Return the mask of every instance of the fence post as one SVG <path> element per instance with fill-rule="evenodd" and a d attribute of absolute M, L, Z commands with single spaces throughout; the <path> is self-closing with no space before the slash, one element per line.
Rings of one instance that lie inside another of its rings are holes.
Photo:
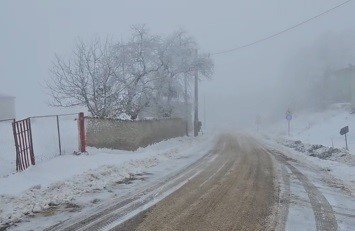
<path fill-rule="evenodd" d="M 20 171 L 20 166 L 19 161 L 20 163 L 20 158 L 19 154 L 20 152 L 18 143 L 17 138 L 17 132 L 16 128 L 15 119 L 14 119 L 12 124 L 13 132 L 14 140 L 16 151 L 16 171 Z"/>
<path fill-rule="evenodd" d="M 61 138 L 60 131 L 59 117 L 60 116 L 56 115 L 57 129 L 58 139 L 59 151 L 59 155 L 62 155 Z"/>
<path fill-rule="evenodd" d="M 78 120 L 79 134 L 80 144 L 79 146 L 80 152 L 86 152 L 86 141 L 85 126 L 85 122 L 84 113 L 80 111 Z"/>

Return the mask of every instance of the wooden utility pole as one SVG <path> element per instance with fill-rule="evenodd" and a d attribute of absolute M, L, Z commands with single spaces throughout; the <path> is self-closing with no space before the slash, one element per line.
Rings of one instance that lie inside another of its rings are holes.
<path fill-rule="evenodd" d="M 204 122 L 202 131 L 206 131 L 206 127 L 207 129 L 206 124 L 207 126 L 206 119 L 206 97 L 204 94 L 204 114 L 203 112 L 204 120 L 203 119 Z"/>
<path fill-rule="evenodd" d="M 198 70 L 195 70 L 194 83 L 194 135 L 195 137 L 198 136 L 199 128 L 198 109 Z M 197 57 L 197 53 L 196 51 L 196 55 Z"/>
<path fill-rule="evenodd" d="M 185 91 L 184 95 L 185 107 L 185 116 L 186 128 L 184 129 L 186 129 L 185 133 L 186 131 L 186 136 L 188 136 L 189 135 L 188 130 L 189 123 L 191 119 L 191 114 L 189 113 L 190 109 L 189 111 L 188 94 L 188 83 L 187 76 L 184 76 L 184 83 Z"/>

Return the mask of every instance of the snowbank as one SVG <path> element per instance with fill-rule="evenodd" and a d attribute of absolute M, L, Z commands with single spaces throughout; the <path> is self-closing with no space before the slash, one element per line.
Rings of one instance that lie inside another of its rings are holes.
<path fill-rule="evenodd" d="M 325 172 L 330 176 L 341 182 L 353 193 L 355 189 L 355 176 L 354 172 L 355 158 L 355 114 L 350 114 L 350 108 L 348 104 L 335 104 L 328 108 L 328 110 L 321 112 L 309 112 L 295 113 L 291 125 L 291 137 L 287 136 L 287 121 L 284 120 L 274 124 L 264 130 L 264 135 L 266 135 L 268 144 L 279 149 L 283 149 L 285 153 L 289 153 L 291 157 L 296 159 L 303 163 L 309 164 Z M 344 150 L 345 144 L 344 137 L 339 134 L 340 129 L 345 126 L 349 126 L 348 140 L 349 146 L 349 151 Z"/>
<path fill-rule="evenodd" d="M 299 140 L 280 139 L 281 140 L 277 140 L 277 142 L 283 145 L 301 153 L 303 153 L 309 156 L 316 157 L 322 159 L 324 159 L 338 161 L 349 164 L 352 164 L 354 160 L 353 156 L 349 154 L 348 150 L 330 147 L 327 147 L 323 145 L 319 144 L 306 144 Z"/>
<path fill-rule="evenodd" d="M 287 121 L 283 120 L 273 125 L 266 129 L 266 133 L 275 135 L 279 137 L 295 140 L 300 140 L 305 143 L 312 144 L 321 144 L 325 146 L 341 149 L 345 147 L 345 142 L 344 137 L 339 134 L 340 129 L 345 126 L 349 126 L 348 141 L 350 153 L 354 155 L 355 153 L 355 114 L 350 114 L 349 104 L 336 104 L 331 106 L 328 110 L 321 112 L 309 112 L 295 113 L 291 122 L 291 137 L 287 137 Z"/>
<path fill-rule="evenodd" d="M 92 200 L 92 196 L 87 196 L 95 194 L 99 198 L 98 194 L 107 195 L 111 196 L 118 192 L 120 186 L 135 179 L 142 180 L 146 177 L 153 178 L 160 178 L 180 169 L 204 155 L 213 145 L 213 137 L 201 137 L 197 139 L 183 137 L 161 142 L 138 150 L 134 152 L 103 149 L 98 149 L 90 148 L 87 155 L 76 156 L 74 155 L 66 155 L 58 157 L 31 167 L 27 170 L 23 172 L 10 175 L 0 179 L 0 227 L 20 221 L 23 217 L 32 215 L 45 210 L 52 206 L 65 205 L 79 206 L 82 207 L 87 206 L 85 198 Z"/>
<path fill-rule="evenodd" d="M 317 169 L 323 172 L 328 174 L 331 178 L 335 178 L 335 181 L 341 182 L 340 185 L 344 185 L 349 191 L 352 195 L 355 191 L 355 180 L 354 167 L 352 164 L 344 163 L 337 161 L 330 160 L 317 158 L 305 154 L 294 149 L 281 144 L 276 142 L 272 139 L 264 139 L 264 144 L 265 144 L 273 149 L 280 150 L 287 155 L 303 164 L 312 166 L 312 169 Z"/>

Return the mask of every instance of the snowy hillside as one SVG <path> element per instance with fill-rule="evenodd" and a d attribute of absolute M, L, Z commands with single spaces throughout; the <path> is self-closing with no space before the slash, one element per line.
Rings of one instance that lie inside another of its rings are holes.
<path fill-rule="evenodd" d="M 348 104 L 337 104 L 330 107 L 325 111 L 321 112 L 309 112 L 295 113 L 291 122 L 291 136 L 287 137 L 287 120 L 281 121 L 269 127 L 267 131 L 278 137 L 286 138 L 294 140 L 300 140 L 305 143 L 312 144 L 321 144 L 328 147 L 332 147 L 341 149 L 345 147 L 345 138 L 339 134 L 340 129 L 345 126 L 349 126 L 348 141 L 350 153 L 355 156 L 355 114 L 350 114 L 350 109 Z"/>
<path fill-rule="evenodd" d="M 337 104 L 332 106 L 322 112 L 312 112 L 294 113 L 291 125 L 291 135 L 287 136 L 287 120 L 281 121 L 264 128 L 264 134 L 269 142 L 276 147 L 283 150 L 288 153 L 294 158 L 300 161 L 317 167 L 328 173 L 352 192 L 355 188 L 354 170 L 355 160 L 355 114 L 350 114 L 350 108 L 348 104 Z M 348 141 L 349 147 L 349 151 L 345 150 L 345 138 L 339 134 L 340 129 L 345 126 L 349 126 Z"/>

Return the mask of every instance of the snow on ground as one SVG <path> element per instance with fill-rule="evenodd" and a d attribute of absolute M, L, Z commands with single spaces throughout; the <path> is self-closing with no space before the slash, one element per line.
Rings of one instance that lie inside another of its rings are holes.
<path fill-rule="evenodd" d="M 125 187 L 130 184 L 137 184 L 164 177 L 195 161 L 208 152 L 214 144 L 212 136 L 195 138 L 186 137 L 167 140 L 133 152 L 127 151 L 89 148 L 88 153 L 79 156 L 71 155 L 65 155 L 43 162 L 31 167 L 25 171 L 0 178 L 0 225 L 11 224 L 27 218 L 35 216 L 44 211 L 49 211 L 52 206 L 63 206 L 72 210 L 84 208 L 120 195 L 120 188 Z M 62 216 L 49 222 L 55 222 L 66 217 Z M 43 217 L 37 219 L 38 223 Z"/>
<path fill-rule="evenodd" d="M 274 148 L 280 150 L 291 158 L 298 162 L 292 162 L 295 166 L 299 170 L 308 177 L 311 182 L 321 191 L 333 208 L 340 230 L 352 230 L 355 225 L 354 215 L 355 213 L 355 170 L 354 166 L 355 148 L 355 114 L 350 114 L 350 109 L 348 104 L 336 104 L 321 112 L 309 112 L 295 113 L 291 125 L 291 136 L 287 136 L 287 121 L 284 120 L 274 124 L 264 130 L 263 134 L 266 139 L 265 143 Z M 291 201 L 286 230 L 315 230 L 314 220 L 307 197 L 304 197 L 303 186 L 295 179 L 291 178 Z M 348 141 L 349 147 L 349 151 L 344 150 L 345 144 L 344 136 L 339 135 L 340 129 L 345 126 L 349 126 Z"/>
<path fill-rule="evenodd" d="M 335 186 L 339 186 L 343 185 L 347 191 L 354 195 L 355 191 L 355 169 L 354 165 L 352 165 L 336 161 L 320 159 L 315 157 L 306 155 L 303 153 L 296 151 L 291 148 L 284 146 L 280 145 L 279 143 L 274 140 L 268 139 L 270 140 L 265 140 L 266 144 L 272 147 L 276 147 L 277 149 L 281 150 L 285 153 L 290 155 L 294 159 L 298 160 L 299 162 L 303 163 L 313 169 L 317 169 L 323 173 L 321 174 L 325 174 L 329 176 L 333 182 Z"/>
<path fill-rule="evenodd" d="M 350 152 L 351 154 L 355 155 L 355 114 L 350 114 L 350 109 L 348 104 L 334 104 L 324 111 L 314 112 L 306 112 L 294 113 L 291 123 L 291 137 L 288 137 L 293 140 L 300 140 L 305 143 L 312 144 L 321 144 L 328 147 L 343 148 L 345 147 L 345 142 L 344 137 L 339 134 L 340 129 L 345 126 L 349 126 L 348 140 Z M 287 122 L 286 119 L 272 125 L 264 131 L 275 136 L 282 137 L 287 137 Z"/>
<path fill-rule="evenodd" d="M 350 165 L 354 165 L 355 161 L 355 156 L 351 155 L 346 149 L 342 149 L 324 146 L 320 144 L 306 144 L 299 140 L 293 141 L 295 140 L 283 139 L 277 139 L 277 142 L 298 152 L 303 154 L 321 159 L 331 160 L 340 162 L 345 163 Z"/>
<path fill-rule="evenodd" d="M 318 167 L 336 179 L 344 183 L 349 190 L 355 190 L 355 170 L 354 166 L 355 152 L 355 114 L 350 114 L 350 109 L 348 104 L 336 104 L 331 106 L 326 110 L 322 112 L 309 112 L 295 113 L 291 124 L 291 137 L 287 137 L 287 124 L 286 120 L 273 124 L 268 128 L 264 130 L 264 134 L 271 143 L 275 141 L 280 149 L 283 146 L 285 152 L 290 153 L 296 158 L 301 161 Z M 348 138 L 350 151 L 346 152 L 344 149 L 345 144 L 344 137 L 339 134 L 339 129 L 345 126 L 349 126 Z M 332 146 L 331 137 L 335 148 L 328 148 Z M 328 156 L 330 152 L 333 156 Z"/>
<path fill-rule="evenodd" d="M 57 116 L 50 116 L 48 117 L 31 117 L 31 126 L 33 145 L 36 163 L 49 160 L 60 155 L 59 146 L 59 141 L 57 123 Z M 6 176 L 12 173 L 16 172 L 16 156 L 15 145 L 12 126 L 12 120 L 0 121 L 0 177 Z M 70 154 L 78 150 L 78 137 L 77 114 L 71 115 L 62 115 L 58 117 L 60 132 L 61 150 L 62 154 Z"/>
<path fill-rule="evenodd" d="M 336 219 L 340 230 L 351 231 L 355 225 L 354 215 L 355 217 L 355 173 L 354 166 L 336 161 L 325 160 L 306 155 L 291 148 L 286 147 L 272 139 L 268 139 L 263 142 L 272 149 L 279 150 L 296 161 L 292 161 L 292 164 L 308 178 L 321 192 L 333 208 Z M 311 204 L 302 184 L 295 176 L 291 175 L 291 171 L 287 169 L 288 174 L 290 174 L 290 204 L 288 218 L 287 216 L 286 230 L 315 230 L 315 220 Z"/>

